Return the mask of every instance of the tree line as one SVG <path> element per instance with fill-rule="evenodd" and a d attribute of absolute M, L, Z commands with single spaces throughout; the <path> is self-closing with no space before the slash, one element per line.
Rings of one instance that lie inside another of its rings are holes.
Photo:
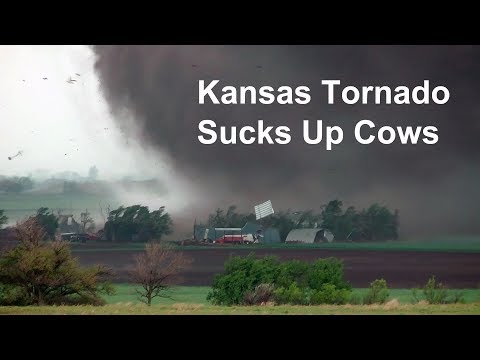
<path fill-rule="evenodd" d="M 0 176 L 0 192 L 13 193 L 20 193 L 24 191 L 32 189 L 34 186 L 33 180 L 29 177 L 20 177 L 14 176 L 12 177 Z"/>
<path fill-rule="evenodd" d="M 160 207 L 159 209 L 151 211 L 147 206 L 134 205 L 126 207 L 122 206 L 113 210 L 108 210 L 108 216 L 104 225 L 103 234 L 106 241 L 125 242 L 137 241 L 140 242 L 147 242 L 153 240 L 161 240 L 164 235 L 172 234 L 173 222 L 169 213 L 165 211 L 165 207 Z M 55 214 L 46 207 L 39 208 L 36 214 L 29 218 L 34 219 L 42 228 L 47 239 L 53 240 L 59 226 L 59 216 Z M 94 222 L 87 209 L 80 217 L 80 222 L 84 233 L 88 230 L 93 231 Z M 4 215 L 4 211 L 0 209 L 0 228 L 8 222 L 8 218 Z M 87 227 L 88 223 L 92 226 Z"/>
<path fill-rule="evenodd" d="M 240 213 L 234 204 L 225 210 L 219 208 L 213 213 L 209 215 L 206 225 L 210 227 L 234 227 L 241 228 L 248 222 L 256 222 L 265 227 L 277 228 L 283 242 L 291 230 L 305 228 L 316 228 L 328 230 L 333 233 L 336 241 L 376 241 L 397 240 L 399 228 L 399 215 L 397 210 L 393 211 L 384 206 L 375 203 L 364 209 L 358 210 L 352 206 L 345 209 L 341 200 L 332 200 L 321 207 L 319 211 L 310 210 L 296 211 L 291 210 L 281 211 L 257 221 L 254 213 Z M 103 231 L 105 241 L 124 242 L 136 241 L 141 242 L 147 242 L 153 239 L 159 240 L 163 237 L 172 233 L 173 227 L 173 222 L 170 215 L 163 206 L 152 211 L 146 206 L 139 205 L 123 206 L 113 210 L 108 209 L 108 214 Z M 47 235 L 53 238 L 58 226 L 58 217 L 46 208 L 40 208 L 35 217 L 44 228 Z M 7 221 L 2 211 L 0 211 L 0 226 Z M 92 220 L 82 215 L 82 223 Z"/>
<path fill-rule="evenodd" d="M 237 211 L 237 207 L 233 205 L 224 210 L 219 208 L 213 213 L 209 215 L 206 225 L 210 227 L 242 227 L 248 222 L 257 222 L 266 227 L 273 227 L 278 229 L 283 242 L 291 230 L 306 228 L 319 228 L 331 231 L 337 241 L 376 241 L 397 240 L 399 232 L 399 215 L 398 210 L 392 211 L 385 206 L 375 203 L 364 209 L 358 210 L 352 206 L 344 209 L 342 200 L 332 200 L 321 207 L 319 211 L 309 210 L 295 211 L 291 210 L 281 211 L 257 221 L 254 213 L 242 213 Z"/>

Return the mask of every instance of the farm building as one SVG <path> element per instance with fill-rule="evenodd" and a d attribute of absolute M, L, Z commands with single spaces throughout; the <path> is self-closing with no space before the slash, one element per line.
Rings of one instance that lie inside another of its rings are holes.
<path fill-rule="evenodd" d="M 286 242 L 297 243 L 309 243 L 328 242 L 332 242 L 334 239 L 333 235 L 330 231 L 319 228 L 305 228 L 303 229 L 295 229 L 290 231 L 286 238 Z"/>
<path fill-rule="evenodd" d="M 278 229 L 274 228 L 264 228 L 260 225 L 252 222 L 247 222 L 243 227 L 238 229 L 228 228 L 228 230 L 220 230 L 220 228 L 209 227 L 202 225 L 194 225 L 194 235 L 195 239 L 199 240 L 203 239 L 213 241 L 220 238 L 225 235 L 238 235 L 259 234 L 259 243 L 277 243 L 281 242 L 280 235 Z"/>

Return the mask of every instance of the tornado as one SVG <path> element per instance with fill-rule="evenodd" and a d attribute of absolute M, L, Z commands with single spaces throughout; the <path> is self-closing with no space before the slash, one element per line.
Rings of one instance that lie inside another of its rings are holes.
<path fill-rule="evenodd" d="M 401 235 L 412 238 L 428 236 L 463 235 L 480 234 L 480 193 L 478 187 L 480 156 L 480 146 L 478 141 L 480 106 L 478 102 L 480 66 L 480 46 L 213 46 L 207 45 L 183 46 L 106 46 L 92 46 L 96 56 L 95 70 L 99 77 L 103 94 L 125 136 L 137 138 L 143 145 L 168 157 L 178 172 L 191 180 L 195 190 L 209 199 L 208 207 L 236 204 L 247 211 L 252 211 L 253 205 L 271 199 L 276 209 L 320 209 L 321 205 L 336 197 L 346 204 L 361 208 L 376 202 L 400 211 Z M 342 84 L 360 88 L 364 86 L 416 87 L 428 80 L 431 86 L 443 86 L 449 89 L 450 97 L 446 104 L 384 104 L 366 103 L 345 104 L 339 96 L 333 104 L 329 104 L 327 90 L 321 81 L 339 79 Z M 201 79 L 208 83 L 214 80 L 233 86 L 309 87 L 312 100 L 307 104 L 199 104 L 198 84 Z M 202 144 L 199 140 L 199 123 L 203 120 L 213 120 L 217 126 L 235 127 L 251 126 L 262 120 L 272 126 L 288 126 L 292 140 L 287 144 Z M 383 126 L 418 127 L 436 126 L 438 141 L 434 144 L 404 144 L 397 142 L 386 145 L 379 142 L 360 144 L 355 138 L 355 124 L 363 120 L 370 120 L 379 128 Z M 322 120 L 325 126 L 340 126 L 344 133 L 343 141 L 328 152 L 325 147 L 305 143 L 302 136 L 302 127 L 305 120 L 312 122 Z"/>

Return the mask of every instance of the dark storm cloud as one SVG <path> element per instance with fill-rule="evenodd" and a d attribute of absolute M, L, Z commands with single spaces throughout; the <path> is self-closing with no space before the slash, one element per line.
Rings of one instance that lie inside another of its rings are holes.
<path fill-rule="evenodd" d="M 219 206 L 236 203 L 251 207 L 256 202 L 271 199 L 278 208 L 315 208 L 335 197 L 340 197 L 347 204 L 362 206 L 377 201 L 400 210 L 403 232 L 414 235 L 453 232 L 471 233 L 480 231 L 480 223 L 473 214 L 478 214 L 480 209 L 477 186 L 480 146 L 478 141 L 480 108 L 478 104 L 480 65 L 480 48 L 470 46 L 188 46 L 96 46 L 97 61 L 96 66 L 106 98 L 114 112 L 121 113 L 125 108 L 132 112 L 141 130 L 140 135 L 145 143 L 172 157 L 177 168 L 199 182 L 199 191 L 207 191 Z M 322 79 L 340 79 L 343 86 L 418 86 L 427 78 L 433 87 L 441 84 L 450 90 L 450 101 L 444 105 L 374 105 L 345 105 L 337 95 L 335 105 L 327 105 L 327 88 L 321 85 Z M 225 85 L 280 86 L 309 86 L 312 99 L 308 105 L 228 105 L 198 104 L 198 80 L 208 81 L 219 79 L 217 94 Z M 255 125 L 260 118 L 268 125 L 291 127 L 292 141 L 287 145 L 202 145 L 198 140 L 198 123 L 204 119 L 213 119 L 218 125 Z M 434 126 L 438 128 L 439 142 L 434 145 L 406 145 L 358 144 L 354 138 L 354 125 L 361 119 L 371 119 L 378 126 Z M 326 151 L 324 142 L 318 145 L 305 145 L 302 136 L 303 119 L 324 121 L 325 125 L 340 125 L 346 138 L 331 151 Z"/>

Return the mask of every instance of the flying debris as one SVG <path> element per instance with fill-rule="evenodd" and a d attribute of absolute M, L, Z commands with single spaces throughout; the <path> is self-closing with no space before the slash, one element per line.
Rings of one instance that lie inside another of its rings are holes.
<path fill-rule="evenodd" d="M 48 80 L 48 78 L 46 77 L 41 78 L 44 80 Z"/>
<path fill-rule="evenodd" d="M 259 69 L 262 69 L 264 67 L 261 65 L 257 65 L 258 70 Z"/>
<path fill-rule="evenodd" d="M 198 66 L 195 64 L 190 65 L 194 68 Z"/>
<path fill-rule="evenodd" d="M 66 82 L 72 84 L 74 84 L 76 81 L 76 79 L 72 79 L 71 75 L 67 80 Z"/>
<path fill-rule="evenodd" d="M 21 80 L 24 82 L 25 82 L 25 80 Z"/>
<path fill-rule="evenodd" d="M 13 155 L 14 156 L 10 156 L 9 155 L 8 160 L 11 160 L 17 157 L 17 156 L 21 156 L 23 153 L 23 151 L 18 151 L 17 154 Z"/>
<path fill-rule="evenodd" d="M 274 212 L 272 205 L 271 200 L 269 200 L 265 202 L 254 207 L 256 216 L 256 220 L 266 217 L 275 213 Z"/>
<path fill-rule="evenodd" d="M 82 75 L 78 73 L 74 73 L 76 74 L 75 75 L 80 76 Z"/>

